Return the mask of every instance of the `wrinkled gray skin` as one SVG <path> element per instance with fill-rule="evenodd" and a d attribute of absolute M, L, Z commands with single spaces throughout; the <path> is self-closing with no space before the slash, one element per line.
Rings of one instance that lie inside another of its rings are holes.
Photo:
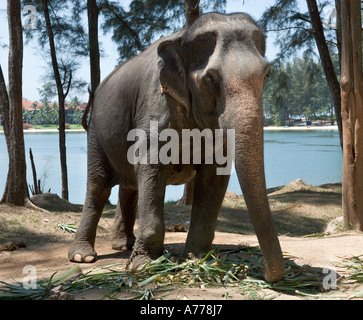
<path fill-rule="evenodd" d="M 92 262 L 98 258 L 94 248 L 97 224 L 112 187 L 120 184 L 119 199 L 113 231 L 112 244 L 114 249 L 133 249 L 130 259 L 130 268 L 136 268 L 147 259 L 154 258 L 162 254 L 165 230 L 163 213 L 165 186 L 169 184 L 185 184 L 195 176 L 195 184 L 190 226 L 186 242 L 185 253 L 201 254 L 209 250 L 213 239 L 218 214 L 230 176 L 216 175 L 216 164 L 186 165 L 131 165 L 126 158 L 128 148 L 135 142 L 127 142 L 127 133 L 134 128 L 140 128 L 148 132 L 151 119 L 159 122 L 159 131 L 169 127 L 181 132 L 183 128 L 235 129 L 235 168 L 265 261 L 265 278 L 272 283 L 281 279 L 283 272 L 283 259 L 278 239 L 273 224 L 266 194 L 263 151 L 263 119 L 262 96 L 263 83 L 269 67 L 265 58 L 265 36 L 252 19 L 246 14 L 224 15 L 213 13 L 202 16 L 190 27 L 158 41 L 149 47 L 146 51 L 115 69 L 101 84 L 95 92 L 88 132 L 88 172 L 87 191 L 82 218 L 69 253 L 69 259 L 78 262 Z M 137 207 L 139 215 L 139 227 L 136 240 L 133 231 Z"/>

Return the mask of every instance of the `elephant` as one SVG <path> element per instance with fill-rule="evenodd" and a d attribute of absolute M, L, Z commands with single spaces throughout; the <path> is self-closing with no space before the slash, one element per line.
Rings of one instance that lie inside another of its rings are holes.
<path fill-rule="evenodd" d="M 96 262 L 97 254 L 94 248 L 97 225 L 113 186 L 119 185 L 119 196 L 114 225 L 112 229 L 112 248 L 132 250 L 128 263 L 132 270 L 151 259 L 155 259 L 163 253 L 165 232 L 164 217 L 165 186 L 172 184 L 184 184 L 194 179 L 194 189 L 190 223 L 183 254 L 201 255 L 211 249 L 219 211 L 229 182 L 230 174 L 217 174 L 215 170 L 222 166 L 214 161 L 207 162 L 203 156 L 201 163 L 185 162 L 164 164 L 160 162 L 131 163 L 127 152 L 133 144 L 128 135 L 131 130 L 139 129 L 146 133 L 147 141 L 152 139 L 150 124 L 152 120 L 158 124 L 158 132 L 169 128 L 180 134 L 185 129 L 234 130 L 235 169 L 260 246 L 264 261 L 264 278 L 272 283 L 282 279 L 284 266 L 281 248 L 273 222 L 267 196 L 264 167 L 262 89 L 270 65 L 265 58 L 265 34 L 251 17 L 244 13 L 223 14 L 217 13 L 202 14 L 192 25 L 171 35 L 161 38 L 140 54 L 120 65 L 102 81 L 89 101 L 90 109 L 87 131 L 87 186 L 85 202 L 80 223 L 68 253 L 68 258 L 75 262 Z M 139 216 L 137 236 L 133 235 L 136 212 Z M 223 151 L 228 143 L 223 135 Z M 145 153 L 151 158 L 150 146 Z M 162 148 L 164 142 L 157 147 Z"/>

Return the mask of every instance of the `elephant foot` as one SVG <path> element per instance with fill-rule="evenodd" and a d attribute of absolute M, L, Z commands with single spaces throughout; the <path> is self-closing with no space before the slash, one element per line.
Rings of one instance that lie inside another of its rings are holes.
<path fill-rule="evenodd" d="M 153 250 L 153 251 L 141 249 L 142 248 L 137 248 L 139 249 L 134 249 L 131 255 L 126 264 L 126 269 L 130 271 L 135 271 L 139 269 L 145 265 L 147 263 L 158 258 L 163 254 L 163 250 Z"/>
<path fill-rule="evenodd" d="M 133 235 L 134 236 L 115 237 L 113 237 L 111 241 L 112 247 L 112 249 L 117 250 L 124 251 L 128 250 L 132 250 L 133 246 L 135 242 L 135 236 Z"/>
<path fill-rule="evenodd" d="M 264 260 L 263 263 L 263 268 L 262 266 L 263 272 L 263 276 L 267 282 L 273 283 L 277 282 L 281 280 L 284 274 L 284 263 L 282 259 L 281 260 L 276 263 L 276 264 L 271 266 L 271 264 L 267 266 Z"/>
<path fill-rule="evenodd" d="M 84 242 L 75 240 L 72 244 L 70 248 L 69 247 L 68 256 L 69 260 L 73 262 L 84 263 L 91 263 L 96 261 L 97 259 L 97 254 L 92 245 L 88 242 Z"/>
<path fill-rule="evenodd" d="M 209 253 L 211 249 L 211 245 L 209 243 L 208 245 L 202 246 L 196 246 L 186 245 L 185 249 L 184 247 L 183 255 L 184 257 L 195 258 L 202 258 Z"/>

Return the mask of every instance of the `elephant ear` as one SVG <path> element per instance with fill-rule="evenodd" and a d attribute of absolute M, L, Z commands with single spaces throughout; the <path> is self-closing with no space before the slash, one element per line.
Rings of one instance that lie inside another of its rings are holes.
<path fill-rule="evenodd" d="M 171 40 L 167 40 L 161 43 L 158 47 L 159 63 L 161 92 L 169 95 L 185 107 L 189 113 L 191 106 L 191 95 L 188 88 L 187 79 L 187 74 L 185 64 L 182 53 L 181 42 L 181 38 Z"/>

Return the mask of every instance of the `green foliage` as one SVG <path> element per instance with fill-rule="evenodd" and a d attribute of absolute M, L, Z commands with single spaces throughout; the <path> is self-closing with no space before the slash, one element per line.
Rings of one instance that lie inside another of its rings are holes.
<path fill-rule="evenodd" d="M 84 8 L 83 0 L 75 0 L 71 1 L 67 0 L 47 0 L 48 4 L 52 26 L 56 47 L 56 51 L 73 58 L 74 59 L 74 54 L 86 56 L 88 54 L 87 37 L 85 29 L 79 16 Z M 42 49 L 48 49 L 48 38 L 43 11 L 42 0 L 22 0 L 22 7 L 29 5 L 35 6 L 37 13 L 37 29 L 24 29 L 27 41 L 37 38 L 38 42 Z"/>
<path fill-rule="evenodd" d="M 69 83 L 71 83 L 70 90 L 79 90 L 87 84 L 83 81 L 75 78 L 75 73 L 79 67 L 80 57 L 84 57 L 88 55 L 88 40 L 84 25 L 80 16 L 85 7 L 83 0 L 66 1 L 62 0 L 47 0 L 54 39 L 59 72 L 62 82 L 63 92 L 68 92 Z M 49 45 L 49 40 L 43 10 L 42 0 L 22 0 L 22 7 L 29 5 L 35 6 L 37 13 L 37 29 L 24 29 L 25 37 L 28 43 L 36 40 L 41 50 L 39 51 L 50 67 L 44 75 L 44 84 L 42 88 L 38 89 L 43 101 L 41 102 L 49 102 L 52 97 L 56 96 L 57 92 L 52 66 Z"/>
<path fill-rule="evenodd" d="M 184 1 L 176 0 L 132 0 L 128 9 L 123 6 L 117 1 L 100 1 L 100 6 L 103 17 L 102 29 L 105 33 L 112 32 L 112 40 L 118 45 L 119 57 L 119 62 L 126 60 L 138 54 L 144 50 L 154 41 L 161 37 L 172 33 L 182 28 L 185 23 L 185 16 Z M 206 12 L 212 10 L 222 12 L 227 0 L 216 0 L 210 1 L 202 0 L 199 5 L 201 12 Z"/>
<path fill-rule="evenodd" d="M 55 88 L 55 83 L 50 81 L 48 81 L 43 83 L 42 87 L 37 89 L 41 99 L 39 100 L 43 103 L 48 104 L 51 100 L 53 98 L 57 96 L 56 87 Z"/>
<path fill-rule="evenodd" d="M 265 10 L 259 22 L 262 27 L 268 34 L 273 33 L 276 38 L 275 44 L 280 47 L 280 51 L 277 55 L 276 60 L 285 60 L 298 52 L 303 52 L 304 55 L 316 55 L 315 50 L 315 42 L 314 35 L 310 21 L 310 17 L 308 12 L 302 12 L 299 6 L 299 1 L 295 0 L 276 0 L 274 5 Z M 332 52 L 336 52 L 336 35 L 334 30 L 325 30 L 325 35 L 327 43 Z M 331 0 L 325 0 L 323 1 L 318 1 L 319 11 L 322 12 L 325 7 L 329 5 L 335 6 L 335 2 Z"/>
<path fill-rule="evenodd" d="M 76 124 L 80 124 L 82 123 L 83 111 L 82 111 L 78 109 L 79 110 L 74 111 L 73 116 L 73 123 Z"/>
<path fill-rule="evenodd" d="M 264 88 L 264 108 L 265 116 L 271 119 L 274 124 L 279 126 L 287 124 L 288 120 L 293 117 L 311 119 L 323 115 L 330 115 L 332 111 L 331 104 L 332 104 L 329 91 L 321 65 L 305 55 L 303 58 L 297 58 L 290 62 L 282 63 L 273 65 L 271 69 Z"/>
<path fill-rule="evenodd" d="M 268 289 L 306 296 L 319 297 L 318 293 L 321 289 L 325 275 L 311 268 L 305 266 L 301 267 L 297 265 L 286 256 L 285 263 L 285 272 L 282 280 L 273 284 L 266 282 L 263 278 L 263 271 L 262 254 L 259 247 L 242 247 L 220 252 L 213 250 L 201 259 L 191 258 L 184 259 L 168 252 L 155 260 L 151 261 L 132 273 L 127 270 L 123 270 L 120 265 L 111 265 L 92 270 L 82 274 L 77 264 L 58 278 L 37 283 L 36 289 L 24 290 L 22 283 L 12 283 L 0 282 L 0 299 L 43 299 L 49 296 L 56 286 L 62 285 L 64 292 L 75 293 L 90 289 L 101 288 L 107 290 L 104 298 L 118 299 L 117 294 L 122 293 L 129 293 L 129 299 L 158 299 L 163 298 L 163 292 L 185 287 L 221 287 L 228 288 L 233 287 L 245 294 L 249 295 L 251 299 L 265 297 L 257 292 L 262 289 Z"/>
<path fill-rule="evenodd" d="M 35 110 L 27 110 L 23 109 L 23 120 L 32 125 L 58 125 L 59 121 L 59 114 L 58 107 L 56 103 L 50 104 L 52 103 L 44 103 L 40 105 L 35 103 Z M 74 108 L 80 105 L 76 96 L 70 103 L 68 111 L 66 117 L 67 122 L 74 124 L 81 124 L 83 115 L 83 111 L 79 109 Z"/>

